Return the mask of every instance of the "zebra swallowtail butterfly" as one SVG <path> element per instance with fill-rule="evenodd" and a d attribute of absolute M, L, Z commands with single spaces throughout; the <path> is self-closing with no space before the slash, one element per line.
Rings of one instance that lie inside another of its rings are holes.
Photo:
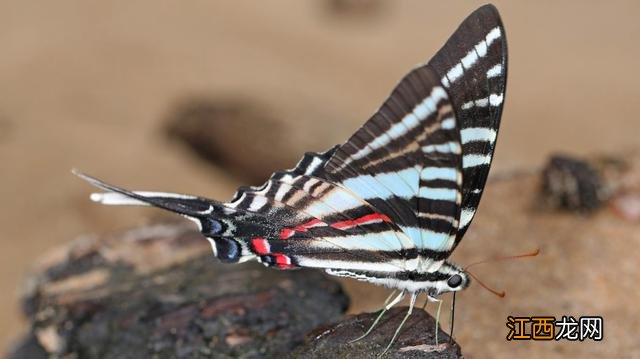
<path fill-rule="evenodd" d="M 459 291 L 469 286 L 469 277 L 462 268 L 447 259 L 462 239 L 476 212 L 488 174 L 494 151 L 506 91 L 507 48 L 504 30 L 497 10 L 491 5 L 485 5 L 471 14 L 430 61 L 407 74 L 373 116 L 344 143 L 322 153 L 307 153 L 293 169 L 276 172 L 260 187 L 240 187 L 231 201 L 222 202 L 194 196 L 168 193 L 127 191 L 85 175 L 79 176 L 107 192 L 92 194 L 91 200 L 110 205 L 151 205 L 177 213 L 194 221 L 211 244 L 215 255 L 222 261 L 232 263 L 257 260 L 268 266 L 284 269 L 304 267 L 322 268 L 330 275 L 353 278 L 396 289 L 401 292 L 386 308 L 398 303 L 407 294 L 411 294 L 411 309 L 418 294 L 425 293 L 435 301 L 442 293 Z"/>

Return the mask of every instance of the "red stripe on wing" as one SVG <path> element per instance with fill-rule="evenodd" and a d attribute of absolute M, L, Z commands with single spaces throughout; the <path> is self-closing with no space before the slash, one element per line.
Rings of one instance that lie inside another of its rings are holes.
<path fill-rule="evenodd" d="M 322 221 L 318 219 L 314 219 L 307 222 L 297 226 L 292 229 L 290 228 L 286 228 L 282 229 L 279 235 L 280 239 L 287 239 L 293 236 L 297 232 L 306 232 L 310 228 L 320 227 L 323 226 L 327 226 L 327 224 Z"/>
<path fill-rule="evenodd" d="M 252 244 L 254 249 L 257 254 L 261 255 L 265 255 L 269 253 L 270 251 L 270 246 L 268 242 L 268 241 L 263 238 L 259 237 L 257 237 L 252 239 Z"/>
<path fill-rule="evenodd" d="M 284 269 L 292 268 L 295 266 L 291 264 L 291 259 L 287 256 L 283 254 L 277 253 L 275 255 L 274 253 L 275 261 L 276 263 L 279 268 Z"/>
<path fill-rule="evenodd" d="M 342 230 L 351 228 L 360 225 L 364 225 L 373 223 L 386 222 L 391 222 L 391 220 L 388 216 L 381 214 L 374 213 L 358 218 L 354 220 L 350 220 L 338 222 L 331 224 L 331 227 L 338 229 L 342 229 Z"/>

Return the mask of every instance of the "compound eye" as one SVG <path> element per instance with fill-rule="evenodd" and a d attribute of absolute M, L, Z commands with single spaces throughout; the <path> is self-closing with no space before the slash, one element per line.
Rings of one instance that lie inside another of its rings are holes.
<path fill-rule="evenodd" d="M 455 274 L 448 279 L 447 283 L 450 288 L 456 288 L 462 284 L 462 278 L 459 274 Z"/>

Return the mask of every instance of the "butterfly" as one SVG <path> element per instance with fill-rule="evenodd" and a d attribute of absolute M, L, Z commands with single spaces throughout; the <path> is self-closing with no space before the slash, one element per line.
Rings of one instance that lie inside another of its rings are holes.
<path fill-rule="evenodd" d="M 230 201 L 223 202 L 196 196 L 170 193 L 130 191 L 108 184 L 83 174 L 78 175 L 106 192 L 91 194 L 91 200 L 109 205 L 150 205 L 177 213 L 195 222 L 204 236 L 211 244 L 215 256 L 223 262 L 234 263 L 256 260 L 267 266 L 281 269 L 320 268 L 330 275 L 352 278 L 395 289 L 400 292 L 393 300 L 387 300 L 385 311 L 409 295 L 411 299 L 407 318 L 414 306 L 418 294 L 426 293 L 429 299 L 436 300 L 444 293 L 460 291 L 469 285 L 470 277 L 465 270 L 448 259 L 463 237 L 476 213 L 488 175 L 494 152 L 506 92 L 507 50 L 505 33 L 497 8 L 487 4 L 468 16 L 444 45 L 429 62 L 414 69 L 403 78 L 373 116 L 345 142 L 321 153 L 307 152 L 293 169 L 275 172 L 263 185 L 256 187 L 240 187 Z"/>

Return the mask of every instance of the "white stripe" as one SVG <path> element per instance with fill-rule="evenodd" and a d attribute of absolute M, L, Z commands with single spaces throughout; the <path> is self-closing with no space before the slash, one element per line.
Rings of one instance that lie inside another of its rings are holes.
<path fill-rule="evenodd" d="M 503 94 L 490 94 L 489 98 L 483 98 L 469 101 L 465 103 L 461 106 L 461 109 L 466 110 L 470 109 L 474 107 L 485 107 L 489 105 L 496 107 L 502 104 L 503 100 Z"/>
<path fill-rule="evenodd" d="M 301 177 L 299 176 L 297 176 L 293 177 L 293 176 L 289 174 L 284 174 L 286 175 L 282 175 L 280 179 L 278 180 L 279 182 L 289 184 L 287 185 L 293 184 L 295 180 L 296 180 Z"/>
<path fill-rule="evenodd" d="M 489 102 L 491 106 L 498 106 L 502 104 L 503 100 L 503 94 L 491 94 L 489 97 Z"/>
<path fill-rule="evenodd" d="M 455 82 L 458 78 L 462 76 L 463 72 L 463 68 L 462 64 L 459 63 L 456 65 L 448 71 L 446 76 L 451 83 Z"/>
<path fill-rule="evenodd" d="M 91 201 L 99 203 L 106 205 L 141 205 L 146 206 L 150 205 L 150 204 L 140 200 L 132 198 L 128 196 L 119 193 L 113 192 L 108 192 L 106 193 L 92 193 L 90 196 Z"/>
<path fill-rule="evenodd" d="M 274 197 L 277 201 L 282 201 L 282 200 L 287 192 L 291 189 L 291 186 L 288 185 L 284 183 L 281 183 Z"/>
<path fill-rule="evenodd" d="M 441 153 L 450 153 L 459 154 L 461 151 L 460 146 L 456 141 L 451 141 L 441 144 L 436 144 L 424 146 L 422 147 L 422 151 L 426 153 L 440 152 Z"/>
<path fill-rule="evenodd" d="M 272 181 L 267 181 L 267 182 L 263 187 L 261 190 L 255 192 L 256 194 L 265 195 L 267 194 L 270 189 L 271 185 L 272 185 Z"/>
<path fill-rule="evenodd" d="M 490 46 L 494 41 L 495 40 L 501 37 L 501 31 L 499 27 L 494 27 L 486 36 L 486 40 L 487 46 Z"/>
<path fill-rule="evenodd" d="M 260 196 L 255 196 L 257 197 L 253 197 L 248 209 L 251 211 L 258 211 L 266 205 L 267 201 L 268 200 L 264 197 Z"/>
<path fill-rule="evenodd" d="M 414 107 L 412 112 L 404 116 L 401 121 L 393 125 L 384 133 L 379 136 L 369 143 L 367 147 L 361 149 L 350 157 L 354 159 L 359 159 L 364 157 L 373 151 L 386 145 L 392 140 L 400 137 L 405 134 L 413 128 L 419 125 L 420 122 L 436 111 L 437 105 L 441 100 L 447 98 L 446 93 L 442 87 L 436 86 L 432 90 L 429 96 L 424 99 L 421 103 Z"/>
<path fill-rule="evenodd" d="M 479 57 L 483 57 L 486 55 L 487 51 L 487 44 L 485 40 L 483 40 L 474 46 L 476 47 L 474 47 L 479 56 Z"/>
<path fill-rule="evenodd" d="M 445 76 L 442 77 L 441 81 L 445 88 L 449 88 L 450 84 L 448 79 L 445 74 Z"/>
<path fill-rule="evenodd" d="M 422 282 L 407 280 L 403 281 L 395 278 L 380 278 L 368 276 L 362 274 L 344 270 L 325 269 L 327 274 L 339 277 L 350 278 L 375 284 L 381 286 L 385 286 L 389 288 L 400 289 L 413 293 L 425 290 L 431 288 L 434 284 L 428 281 L 422 281 Z M 395 299 L 402 299 L 402 294 Z"/>
<path fill-rule="evenodd" d="M 455 123 L 455 119 L 453 117 L 445 119 L 441 123 L 441 128 L 444 129 L 454 129 L 456 125 Z"/>
<path fill-rule="evenodd" d="M 484 141 L 494 143 L 497 135 L 496 131 L 490 128 L 478 127 L 472 127 L 470 128 L 466 128 L 461 131 L 461 142 L 464 144 L 471 142 L 478 141 Z"/>
<path fill-rule="evenodd" d="M 489 104 L 489 100 L 487 98 L 483 98 L 475 101 L 475 105 L 479 107 L 485 107 Z"/>
<path fill-rule="evenodd" d="M 458 195 L 458 191 L 454 189 L 444 188 L 440 188 L 420 187 L 419 193 L 419 197 L 434 200 L 441 200 L 455 202 Z"/>
<path fill-rule="evenodd" d="M 463 228 L 469 225 L 469 224 L 473 218 L 475 213 L 475 209 L 471 208 L 465 208 L 461 210 L 460 217 L 460 224 L 459 228 Z"/>
<path fill-rule="evenodd" d="M 480 41 L 462 58 L 460 62 L 451 68 L 441 80 L 442 84 L 447 88 L 464 74 L 463 65 L 465 69 L 470 69 L 478 60 L 486 55 L 488 47 L 490 47 L 493 42 L 501 36 L 501 31 L 499 27 L 495 27 L 486 35 L 485 39 Z"/>
<path fill-rule="evenodd" d="M 132 193 L 134 193 L 141 196 L 150 197 L 165 197 L 169 198 L 186 199 L 197 199 L 197 197 L 188 195 L 172 193 L 160 192 L 135 191 Z"/>
<path fill-rule="evenodd" d="M 242 193 L 242 195 L 234 201 L 225 203 L 225 205 L 232 208 L 236 208 L 246 197 L 246 193 Z"/>
<path fill-rule="evenodd" d="M 416 262 L 422 259 L 418 258 L 403 260 L 399 260 L 395 259 L 384 262 L 380 262 L 372 258 L 372 262 L 362 262 L 346 260 L 336 260 L 312 258 L 308 258 L 300 255 L 294 256 L 301 267 L 323 268 L 344 269 L 348 269 L 365 271 L 388 272 L 395 272 L 404 271 L 407 266 L 417 264 L 412 262 Z"/>
<path fill-rule="evenodd" d="M 474 107 L 486 107 L 490 101 L 486 98 L 481 98 L 481 99 L 469 101 L 465 103 L 461 106 L 461 109 L 466 110 L 470 109 Z"/>
<path fill-rule="evenodd" d="M 454 168 L 442 167 L 426 167 L 422 169 L 420 174 L 420 178 L 425 181 L 442 179 L 443 180 L 456 181 L 458 176 L 458 170 Z"/>
<path fill-rule="evenodd" d="M 462 164 L 463 168 L 467 168 L 474 167 L 482 165 L 487 165 L 491 163 L 491 156 L 489 155 L 470 154 L 468 155 L 463 156 L 463 159 Z"/>
<path fill-rule="evenodd" d="M 256 191 L 260 191 L 264 189 L 265 187 L 269 185 L 270 181 L 269 180 L 267 181 L 260 186 L 258 187 L 253 187 L 251 188 L 255 190 Z"/>
<path fill-rule="evenodd" d="M 208 237 L 205 237 L 210 244 L 211 248 L 212 248 L 213 254 L 216 258 L 218 253 L 217 248 L 217 246 L 214 240 Z"/>
<path fill-rule="evenodd" d="M 214 207 L 213 205 L 209 205 L 209 208 L 207 210 L 199 211 L 195 211 L 195 213 L 198 213 L 203 215 L 207 215 L 212 213 L 214 209 Z"/>
<path fill-rule="evenodd" d="M 93 193 L 89 196 L 91 200 L 105 205 L 149 205 L 148 203 L 128 196 L 127 195 L 115 192 L 107 192 L 103 193 Z M 197 199 L 197 197 L 193 196 L 172 193 L 139 191 L 134 191 L 135 194 L 145 197 L 159 197 L 179 199 L 185 199 L 189 200 L 193 199 Z"/>
<path fill-rule="evenodd" d="M 486 74 L 487 76 L 487 78 L 491 78 L 496 77 L 502 74 L 502 66 L 501 64 L 497 64 L 488 70 Z"/>
<path fill-rule="evenodd" d="M 473 49 L 468 52 L 466 56 L 462 58 L 461 62 L 465 69 L 470 69 L 478 59 L 478 55 L 475 50 L 476 49 Z"/>
<path fill-rule="evenodd" d="M 305 171 L 304 174 L 308 175 L 314 172 L 320 164 L 322 164 L 323 161 L 318 157 L 314 157 L 312 160 L 312 161 Z"/>

